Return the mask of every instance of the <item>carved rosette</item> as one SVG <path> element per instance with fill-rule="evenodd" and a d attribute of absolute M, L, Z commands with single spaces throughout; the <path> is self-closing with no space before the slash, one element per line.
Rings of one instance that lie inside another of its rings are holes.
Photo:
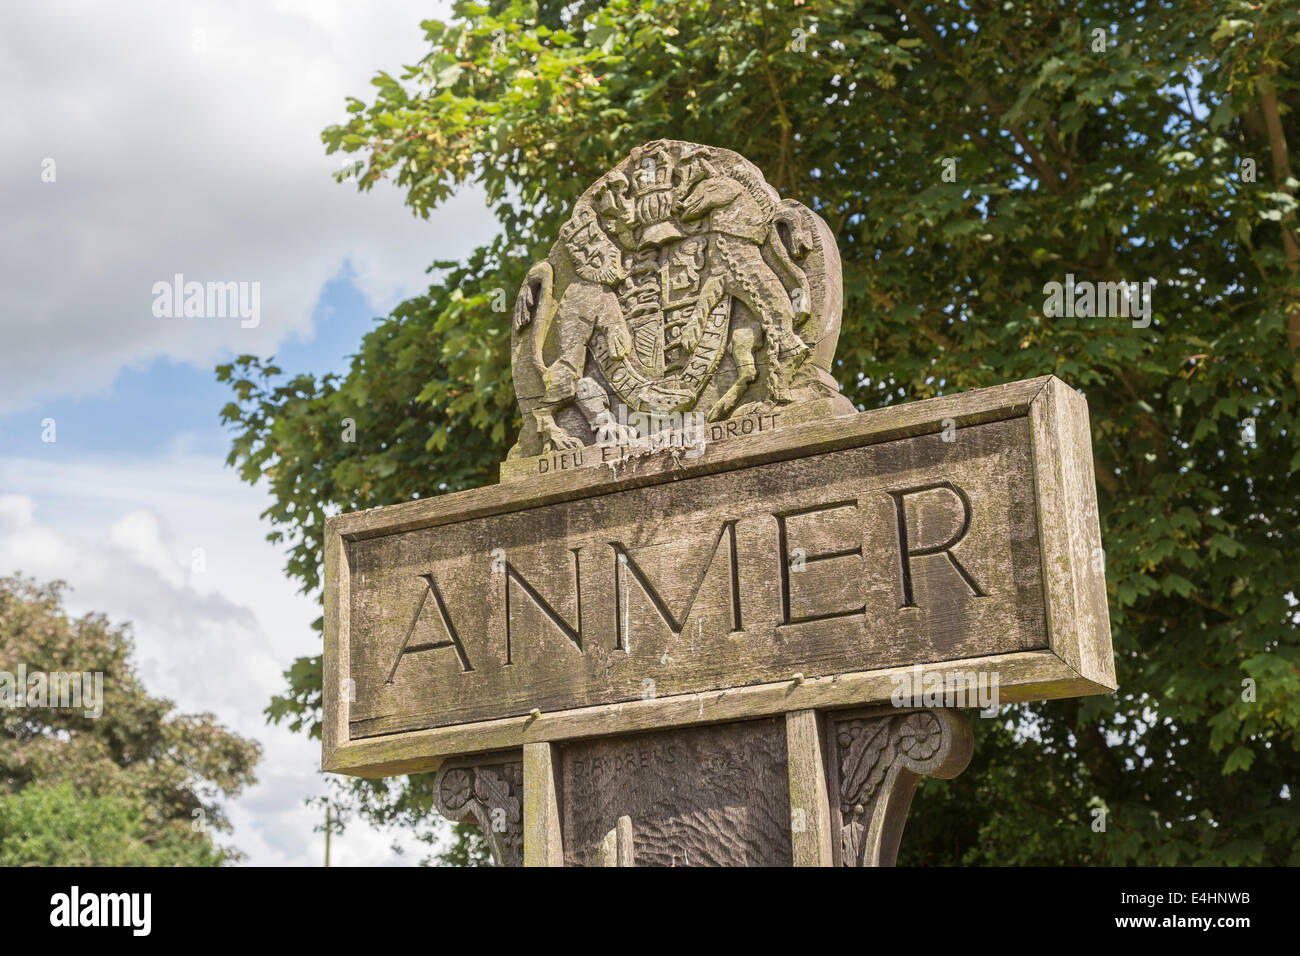
<path fill-rule="evenodd" d="M 454 822 L 478 824 L 497 866 L 523 866 L 523 837 L 522 816 L 523 770 L 522 759 L 492 764 L 444 767 L 436 775 L 434 781 L 435 806 L 439 813 Z"/>
<path fill-rule="evenodd" d="M 968 765 L 974 744 L 968 719 L 956 710 L 922 709 L 884 712 L 833 721 L 833 767 L 838 781 L 839 861 L 842 866 L 893 866 L 907 813 L 921 776 L 953 778 Z"/>

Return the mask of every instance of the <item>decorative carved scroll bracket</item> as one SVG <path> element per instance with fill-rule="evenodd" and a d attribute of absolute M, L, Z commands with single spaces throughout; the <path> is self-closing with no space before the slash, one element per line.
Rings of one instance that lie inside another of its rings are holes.
<path fill-rule="evenodd" d="M 830 715 L 831 726 L 833 817 L 838 816 L 838 864 L 853 867 L 894 865 L 909 806 L 922 775 L 951 779 L 966 769 L 973 751 L 973 737 L 969 721 L 960 711 L 940 709 L 899 710 L 892 708 L 846 716 Z"/>
<path fill-rule="evenodd" d="M 445 766 L 436 773 L 434 781 L 435 807 L 440 814 L 456 823 L 474 823 L 479 826 L 496 866 L 523 866 L 523 770 L 522 757 L 504 761 L 498 757 L 493 763 L 458 762 Z"/>

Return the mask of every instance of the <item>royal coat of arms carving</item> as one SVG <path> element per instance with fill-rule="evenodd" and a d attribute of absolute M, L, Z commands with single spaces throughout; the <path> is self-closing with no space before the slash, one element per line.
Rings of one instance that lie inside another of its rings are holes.
<path fill-rule="evenodd" d="M 752 163 L 730 150 L 673 140 L 657 140 L 636 149 L 583 193 L 546 259 L 530 268 L 515 302 L 511 365 L 523 426 L 510 458 L 527 457 L 610 441 L 622 443 L 637 439 L 627 412 L 647 417 L 691 413 L 711 421 L 769 412 L 791 404 L 828 400 L 837 414 L 854 411 L 831 375 L 842 307 L 841 265 L 834 238 L 821 216 L 797 201 L 781 198 Z"/>

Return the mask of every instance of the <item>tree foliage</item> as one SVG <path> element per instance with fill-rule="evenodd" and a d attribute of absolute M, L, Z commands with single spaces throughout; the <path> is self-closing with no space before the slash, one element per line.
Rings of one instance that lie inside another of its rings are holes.
<path fill-rule="evenodd" d="M 150 696 L 140 683 L 131 662 L 132 644 L 128 630 L 112 626 L 102 614 L 70 619 L 62 608 L 62 584 L 38 585 L 24 578 L 0 578 L 0 668 L 15 678 L 23 665 L 27 674 L 102 673 L 103 679 L 102 713 L 83 707 L 24 706 L 0 708 L 0 864 L 85 865 L 218 865 L 241 858 L 236 850 L 215 844 L 214 834 L 231 829 L 220 802 L 251 784 L 261 747 L 224 729 L 211 714 L 174 714 L 171 701 Z"/>
<path fill-rule="evenodd" d="M 344 121 L 323 131 L 326 148 L 358 157 L 342 176 L 364 190 L 388 179 L 424 217 L 464 183 L 482 184 L 501 227 L 497 239 L 459 263 L 442 263 L 428 292 L 401 305 L 364 338 L 347 376 L 285 378 L 271 363 L 247 355 L 218 371 L 236 392 L 223 417 L 236 430 L 230 460 L 246 479 L 271 482 L 273 536 L 289 545 L 289 571 L 309 593 L 318 590 L 323 516 L 489 483 L 518 426 L 509 385 L 508 318 L 492 306 L 544 254 L 577 194 L 637 144 L 665 136 L 729 147 L 752 159 L 784 194 L 814 205 L 835 232 L 844 262 L 846 305 L 837 363 L 841 388 L 865 409 L 1053 372 L 1085 393 L 1090 405 L 1119 691 L 1115 696 L 1026 705 L 977 723 L 975 762 L 960 779 L 921 788 L 902 847 L 904 863 L 1280 863 L 1300 860 L 1300 818 L 1294 799 L 1300 681 L 1295 601 L 1300 299 L 1291 149 L 1297 140 L 1300 10 L 1284 0 L 1033 0 L 1016 4 L 882 0 L 780 4 L 741 0 L 456 3 L 451 19 L 423 23 L 430 53 L 397 76 L 378 72 L 370 100 L 349 99 Z M 1121 318 L 1045 316 L 1044 286 L 1069 276 L 1095 281 L 1156 279 L 1149 327 Z M 418 823 L 429 801 L 425 779 L 356 783 L 351 793 L 382 818 Z M 298 663 L 270 714 L 318 731 L 319 658 Z M 341 419 L 355 419 L 357 442 L 340 441 Z M 1104 807 L 1105 832 L 1090 825 Z"/>
<path fill-rule="evenodd" d="M 148 810 L 140 797 L 123 795 L 96 796 L 78 791 L 72 784 L 66 783 L 56 785 L 32 784 L 14 793 L 0 794 L 0 866 L 220 866 L 226 856 L 209 840 L 172 828 L 149 836 Z"/>

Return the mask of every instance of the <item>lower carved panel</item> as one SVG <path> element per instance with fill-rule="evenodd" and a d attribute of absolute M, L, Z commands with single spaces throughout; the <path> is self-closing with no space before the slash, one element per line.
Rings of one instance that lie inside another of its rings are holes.
<path fill-rule="evenodd" d="M 638 866 L 790 866 L 792 859 L 785 727 L 782 720 L 759 720 L 574 742 L 561 746 L 560 803 L 566 865 L 599 865 L 609 854 L 611 833 L 617 834 L 620 817 L 630 818 L 632 840 L 631 860 Z"/>

